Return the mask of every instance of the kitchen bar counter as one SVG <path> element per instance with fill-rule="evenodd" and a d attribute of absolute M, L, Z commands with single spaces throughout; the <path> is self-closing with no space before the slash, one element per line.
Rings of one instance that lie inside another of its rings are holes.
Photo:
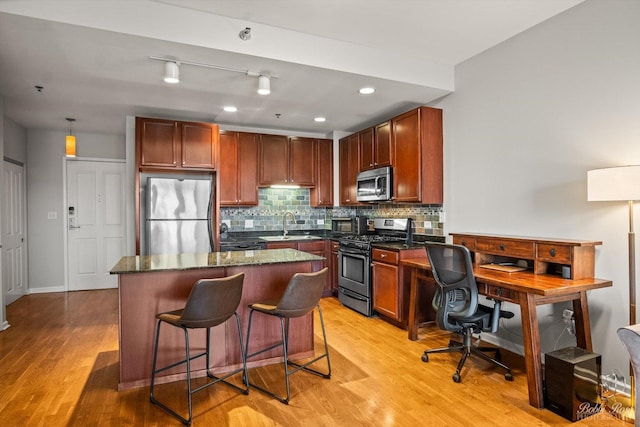
<path fill-rule="evenodd" d="M 245 274 L 242 298 L 237 311 L 240 317 L 245 337 L 248 324 L 248 304 L 259 301 L 279 299 L 294 273 L 319 271 L 325 258 L 291 249 L 247 251 L 201 254 L 137 256 L 123 257 L 110 272 L 118 275 L 119 291 L 119 363 L 120 375 L 118 389 L 122 390 L 150 385 L 154 333 L 157 313 L 183 308 L 195 281 L 200 279 L 230 276 L 241 272 Z M 211 329 L 212 345 L 211 369 L 215 372 L 225 372 L 241 365 L 241 357 L 237 333 L 234 328 L 221 326 Z M 289 351 L 291 358 L 313 356 L 313 318 L 311 314 L 291 320 Z M 157 363 L 162 366 L 184 357 L 184 336 L 179 328 L 162 328 Z M 277 340 L 279 329 L 276 324 L 262 318 L 252 326 L 252 342 L 269 343 Z M 248 366 L 257 366 L 280 362 L 281 356 L 278 348 L 252 359 Z M 191 348 L 196 351 L 205 347 L 205 333 L 201 330 L 193 330 L 190 335 Z M 179 367 L 158 378 L 158 383 L 176 381 L 185 377 L 184 369 Z M 204 359 L 193 362 L 192 376 L 205 376 Z"/>
<path fill-rule="evenodd" d="M 111 274 L 125 274 L 151 272 L 199 269 L 246 266 L 295 262 L 322 261 L 323 258 L 312 254 L 291 249 L 274 249 L 272 250 L 251 250 L 245 251 L 171 255 L 129 256 L 123 258 L 111 269 Z"/>

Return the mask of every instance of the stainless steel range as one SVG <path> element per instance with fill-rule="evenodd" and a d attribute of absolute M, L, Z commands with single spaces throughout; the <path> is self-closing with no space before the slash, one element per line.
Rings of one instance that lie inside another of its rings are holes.
<path fill-rule="evenodd" d="M 371 269 L 371 252 L 372 244 L 380 242 L 393 242 L 404 241 L 408 243 L 412 240 L 412 220 L 408 218 L 375 218 L 374 223 L 374 234 L 362 235 L 349 235 L 339 239 L 339 300 L 342 304 L 359 312 L 369 317 L 373 315 L 372 302 Z"/>

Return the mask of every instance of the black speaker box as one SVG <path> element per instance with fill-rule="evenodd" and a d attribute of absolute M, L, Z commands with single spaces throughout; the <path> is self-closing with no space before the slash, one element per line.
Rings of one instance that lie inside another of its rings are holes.
<path fill-rule="evenodd" d="M 571 421 L 577 421 L 599 412 L 601 408 L 600 400 L 601 356 L 577 347 L 569 347 L 545 354 L 545 407 L 555 413 Z"/>

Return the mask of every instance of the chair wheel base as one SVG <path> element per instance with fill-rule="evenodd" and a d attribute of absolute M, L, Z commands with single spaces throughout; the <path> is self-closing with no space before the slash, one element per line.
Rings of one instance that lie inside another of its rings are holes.
<path fill-rule="evenodd" d="M 510 381 L 514 381 L 514 377 L 513 376 L 511 373 L 506 373 L 504 374 L 505 380 Z"/>
<path fill-rule="evenodd" d="M 423 354 L 421 357 L 421 360 L 426 363 L 427 362 L 429 361 L 429 356 L 427 354 Z"/>
<path fill-rule="evenodd" d="M 454 375 L 453 373 L 452 380 L 456 383 L 460 383 L 461 381 L 461 377 L 459 373 L 455 373 Z"/>

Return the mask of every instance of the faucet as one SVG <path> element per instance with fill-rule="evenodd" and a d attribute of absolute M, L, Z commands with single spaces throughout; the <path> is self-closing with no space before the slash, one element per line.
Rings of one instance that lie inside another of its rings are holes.
<path fill-rule="evenodd" d="M 294 214 L 292 212 L 286 211 L 283 215 L 283 238 L 286 239 L 287 237 L 286 222 L 287 216 L 290 216 L 292 220 L 294 223 L 296 222 Z"/>

